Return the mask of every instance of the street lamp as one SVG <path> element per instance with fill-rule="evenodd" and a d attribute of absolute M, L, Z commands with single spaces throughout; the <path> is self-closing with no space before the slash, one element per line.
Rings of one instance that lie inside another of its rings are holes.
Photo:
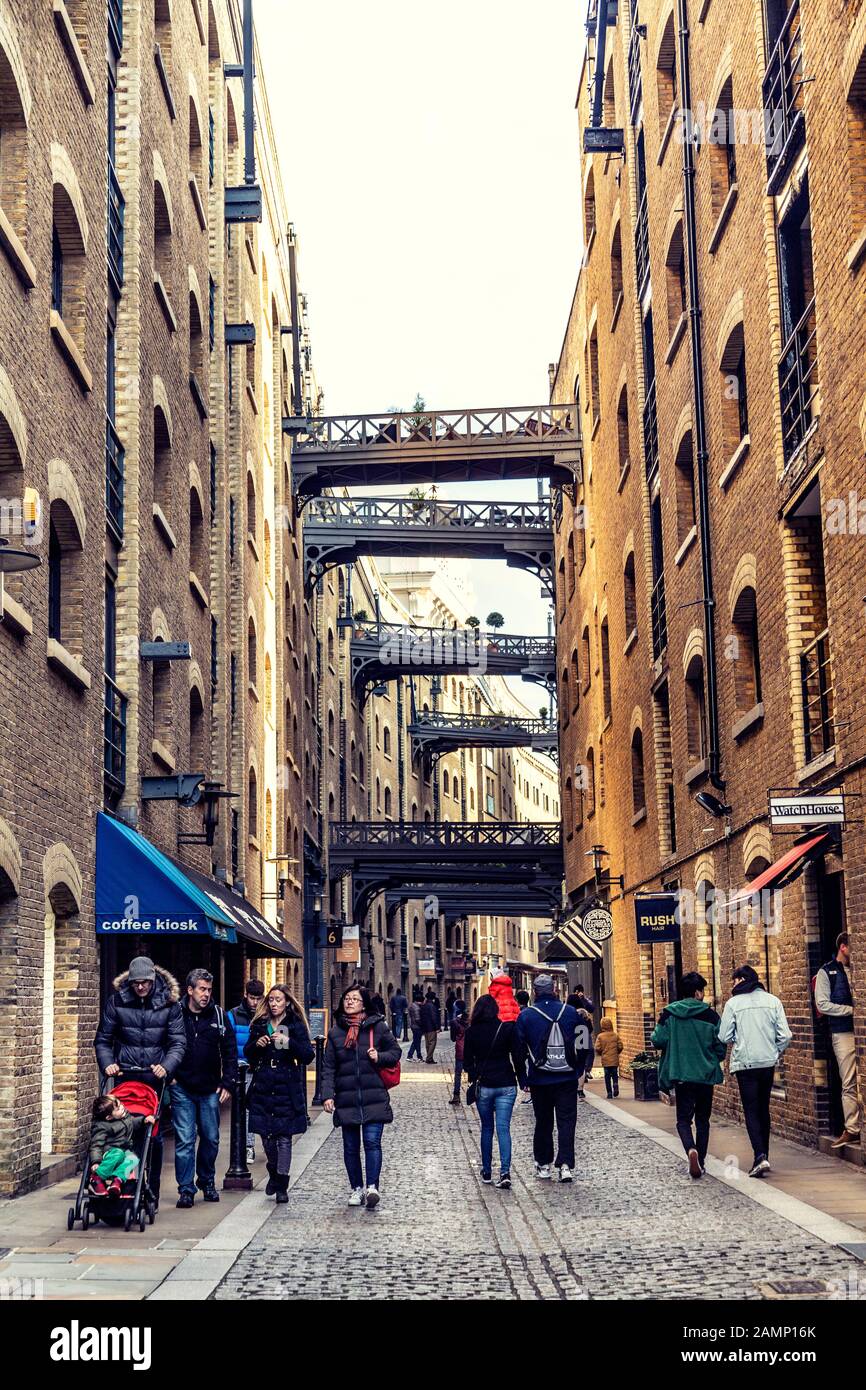
<path fill-rule="evenodd" d="M 0 536 L 0 574 L 18 573 L 33 569 L 41 565 L 41 557 L 33 551 L 19 550 L 10 547 L 10 543 L 7 537 Z"/>

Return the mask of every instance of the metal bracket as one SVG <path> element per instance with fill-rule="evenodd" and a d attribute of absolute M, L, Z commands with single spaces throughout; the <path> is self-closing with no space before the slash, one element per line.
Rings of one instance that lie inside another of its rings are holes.
<path fill-rule="evenodd" d="M 227 346 L 254 344 L 256 340 L 256 331 L 255 324 L 251 322 L 225 323 L 225 341 Z"/>
<path fill-rule="evenodd" d="M 149 642 L 141 641 L 140 646 L 140 659 L 159 662 L 191 659 L 191 646 L 189 642 L 167 642 L 163 641 Z"/>
<path fill-rule="evenodd" d="M 201 799 L 203 783 L 205 779 L 203 774 L 179 774 L 174 777 L 145 777 L 141 779 L 141 801 L 160 800 L 175 800 L 186 806 L 196 806 Z"/>
<path fill-rule="evenodd" d="M 261 222 L 263 217 L 262 204 L 262 188 L 255 184 L 237 186 L 226 186 L 225 191 L 225 222 L 233 223 Z"/>

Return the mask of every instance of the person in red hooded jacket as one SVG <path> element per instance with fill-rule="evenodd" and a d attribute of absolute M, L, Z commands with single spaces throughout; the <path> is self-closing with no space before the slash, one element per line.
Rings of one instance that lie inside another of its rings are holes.
<path fill-rule="evenodd" d="M 520 1009 L 515 997 L 511 978 L 504 970 L 492 975 L 488 991 L 495 1001 L 497 1005 L 500 1021 L 505 1022 L 513 1022 L 519 1017 Z"/>

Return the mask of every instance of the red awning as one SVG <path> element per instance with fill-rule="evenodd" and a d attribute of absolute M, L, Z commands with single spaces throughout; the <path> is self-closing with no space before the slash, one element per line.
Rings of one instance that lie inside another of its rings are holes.
<path fill-rule="evenodd" d="M 730 899 L 730 905 L 746 900 L 764 889 L 782 886 L 782 882 L 792 881 L 815 856 L 817 851 L 832 839 L 832 832 L 822 830 L 796 845 L 744 887 L 740 892 Z"/>

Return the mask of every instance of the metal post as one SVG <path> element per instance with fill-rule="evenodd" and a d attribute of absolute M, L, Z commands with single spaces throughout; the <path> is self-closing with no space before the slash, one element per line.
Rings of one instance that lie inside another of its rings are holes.
<path fill-rule="evenodd" d="M 254 54 L 252 0 L 244 0 L 243 9 L 243 56 L 244 68 L 243 81 L 244 103 L 245 171 L 245 184 L 255 184 L 255 160 L 254 137 L 255 126 L 254 113 Z"/>
<path fill-rule="evenodd" d="M 248 1068 L 246 1063 L 240 1063 L 238 1071 L 238 1083 L 231 1102 L 230 1139 L 230 1164 L 223 1181 L 223 1190 L 248 1190 L 253 1188 L 253 1178 L 247 1166 L 246 1156 L 247 1150 L 246 1075 Z"/>
<path fill-rule="evenodd" d="M 314 1093 L 311 1104 L 315 1107 L 323 1104 L 322 1093 L 322 1076 L 324 1045 L 324 1038 L 318 1037 L 314 1040 L 315 1050 L 315 1086 Z"/>

